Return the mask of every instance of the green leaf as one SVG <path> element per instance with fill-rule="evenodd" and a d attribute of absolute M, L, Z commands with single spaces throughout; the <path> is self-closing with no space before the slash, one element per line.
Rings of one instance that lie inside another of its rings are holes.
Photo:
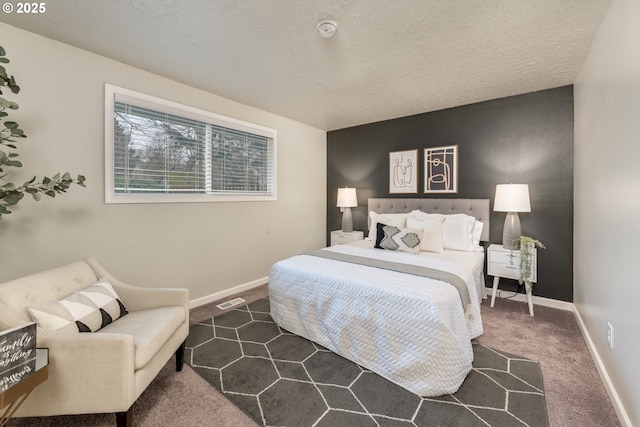
<path fill-rule="evenodd" d="M 4 124 L 6 128 L 11 129 L 15 129 L 19 127 L 18 123 L 13 121 L 6 121 Z"/>
<path fill-rule="evenodd" d="M 0 47 L 0 56 L 5 56 L 6 54 L 6 53 L 5 49 L 1 46 Z"/>
<path fill-rule="evenodd" d="M 41 200 L 41 196 L 40 193 L 36 192 L 31 194 L 33 195 L 32 196 L 35 201 L 39 201 Z"/>
<path fill-rule="evenodd" d="M 9 59 L 5 58 L 0 58 L 0 63 L 8 63 L 10 62 Z"/>
<path fill-rule="evenodd" d="M 22 193 L 17 193 L 4 198 L 4 203 L 8 206 L 15 205 L 22 199 L 23 195 Z"/>

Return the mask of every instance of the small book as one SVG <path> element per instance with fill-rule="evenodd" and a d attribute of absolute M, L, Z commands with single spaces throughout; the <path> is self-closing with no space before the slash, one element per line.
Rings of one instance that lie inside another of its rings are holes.
<path fill-rule="evenodd" d="M 27 324 L 1 331 L 0 332 L 0 392 L 4 391 L 35 372 L 36 350 L 36 323 L 32 322 Z"/>

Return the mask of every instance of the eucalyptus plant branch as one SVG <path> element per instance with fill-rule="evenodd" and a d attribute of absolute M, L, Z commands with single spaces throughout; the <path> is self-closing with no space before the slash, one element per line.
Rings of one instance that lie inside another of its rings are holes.
<path fill-rule="evenodd" d="M 62 173 L 57 173 L 51 177 L 44 177 L 37 182 L 35 177 L 21 185 L 17 185 L 7 180 L 6 168 L 19 168 L 24 165 L 16 158 L 20 155 L 15 151 L 17 139 L 27 137 L 16 121 L 6 121 L 10 110 L 17 110 L 19 107 L 17 103 L 0 96 L 0 121 L 2 121 L 0 129 L 0 216 L 11 213 L 8 207 L 18 204 L 23 198 L 25 194 L 29 194 L 38 202 L 43 194 L 53 198 L 58 194 L 64 193 L 73 183 L 85 188 L 85 178 L 82 174 L 73 179 L 68 172 Z M 10 62 L 3 47 L 0 45 L 0 95 L 3 95 L 2 88 L 8 88 L 14 94 L 18 94 L 20 89 L 13 76 L 8 75 L 6 69 L 2 64 L 6 64 Z"/>

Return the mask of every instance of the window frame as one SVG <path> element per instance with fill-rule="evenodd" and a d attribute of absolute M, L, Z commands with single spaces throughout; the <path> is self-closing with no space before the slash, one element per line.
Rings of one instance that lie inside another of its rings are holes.
<path fill-rule="evenodd" d="M 109 204 L 130 203 L 188 203 L 211 202 L 239 202 L 272 201 L 277 200 L 277 130 L 190 106 L 109 84 L 105 84 L 105 203 Z M 271 139 L 270 155 L 272 172 L 272 188 L 268 194 L 255 194 L 225 191 L 208 193 L 189 193 L 185 194 L 173 193 L 115 193 L 115 141 L 114 118 L 116 95 L 120 102 L 128 102 L 135 106 L 154 110 L 189 119 L 197 120 L 219 126 L 263 136 Z"/>

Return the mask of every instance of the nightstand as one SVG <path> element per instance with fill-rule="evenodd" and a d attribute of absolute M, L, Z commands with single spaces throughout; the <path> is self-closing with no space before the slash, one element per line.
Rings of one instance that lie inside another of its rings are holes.
<path fill-rule="evenodd" d="M 508 278 L 518 280 L 520 277 L 520 251 L 507 249 L 498 244 L 491 244 L 488 249 L 488 256 L 487 265 L 488 275 L 494 276 L 491 303 L 491 307 L 494 307 L 497 292 L 500 278 Z M 535 247 L 532 254 L 532 266 L 530 279 L 533 284 L 537 281 L 537 252 Z M 530 316 L 534 316 L 531 289 L 526 289 L 526 293 Z"/>
<path fill-rule="evenodd" d="M 364 235 L 363 231 L 342 232 L 341 230 L 331 231 L 331 246 L 343 244 L 363 239 Z"/>

